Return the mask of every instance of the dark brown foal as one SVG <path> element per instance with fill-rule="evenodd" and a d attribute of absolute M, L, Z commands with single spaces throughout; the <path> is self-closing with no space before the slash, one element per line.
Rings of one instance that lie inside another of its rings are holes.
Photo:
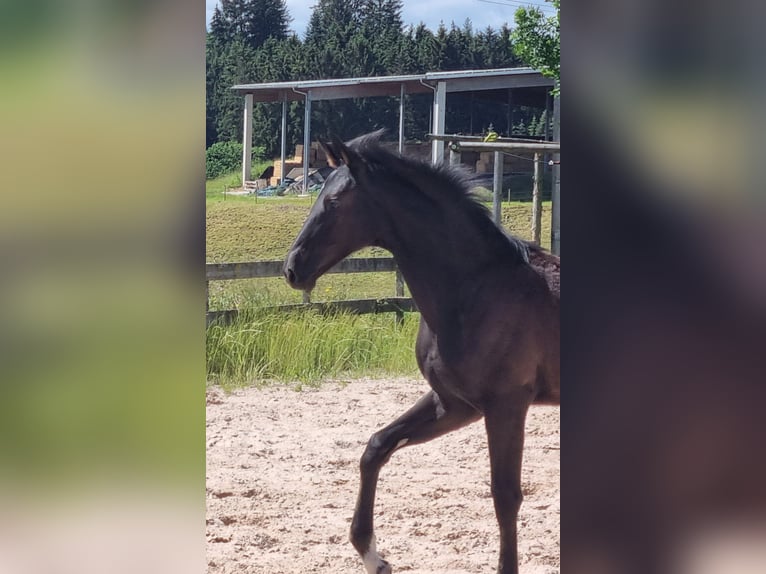
<path fill-rule="evenodd" d="M 415 353 L 422 373 L 432 389 L 408 411 L 371 437 L 360 462 L 361 483 L 351 528 L 351 541 L 362 558 L 367 574 L 389 574 L 392 569 L 376 550 L 373 520 L 376 486 L 381 468 L 398 448 L 425 442 L 485 417 L 491 465 L 491 487 L 500 533 L 499 574 L 517 574 L 517 516 L 522 499 L 521 470 L 526 412 L 533 401 L 558 402 L 559 390 L 559 300 L 546 281 L 558 266 L 558 259 L 533 248 L 533 261 L 544 268 L 542 272 L 530 265 L 530 246 L 502 232 L 490 219 L 485 208 L 472 198 L 459 174 L 445 167 L 434 167 L 385 152 L 374 135 L 360 138 L 347 145 L 337 141 L 325 149 L 330 164 L 337 168 L 328 178 L 286 259 L 284 273 L 291 287 L 310 290 L 325 271 L 354 251 L 374 244 L 392 252 L 422 315 Z"/>

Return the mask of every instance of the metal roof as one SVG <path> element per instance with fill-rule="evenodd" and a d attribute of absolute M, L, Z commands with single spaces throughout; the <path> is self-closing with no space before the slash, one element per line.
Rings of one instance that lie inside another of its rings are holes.
<path fill-rule="evenodd" d="M 235 85 L 231 89 L 243 95 L 252 93 L 254 101 L 266 102 L 303 100 L 306 93 L 310 92 L 312 101 L 379 96 L 398 96 L 403 85 L 406 94 L 423 93 L 432 93 L 438 82 L 446 82 L 446 92 L 459 92 L 482 91 L 515 88 L 553 87 L 553 80 L 544 76 L 540 72 L 528 67 L 482 70 L 466 70 L 430 73 L 411 75 L 364 77 L 336 79 L 293 81 Z"/>

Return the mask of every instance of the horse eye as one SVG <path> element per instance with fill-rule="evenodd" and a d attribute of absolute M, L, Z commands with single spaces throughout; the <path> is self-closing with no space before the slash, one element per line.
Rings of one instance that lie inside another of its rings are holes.
<path fill-rule="evenodd" d="M 333 209 L 338 207 L 339 205 L 339 201 L 337 197 L 331 196 L 326 199 L 325 204 L 328 207 Z"/>

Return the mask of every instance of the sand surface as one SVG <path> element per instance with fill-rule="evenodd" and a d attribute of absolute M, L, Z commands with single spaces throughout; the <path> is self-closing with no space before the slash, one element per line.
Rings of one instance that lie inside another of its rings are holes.
<path fill-rule="evenodd" d="M 207 398 L 207 556 L 209 573 L 293 574 L 315 572 L 364 574 L 361 562 L 347 538 L 358 486 L 358 461 L 370 435 L 410 407 L 429 388 L 423 380 L 393 379 L 362 379 L 343 383 L 327 382 L 318 389 L 292 390 L 282 386 L 243 389 L 228 393 L 211 386 Z M 378 549 L 397 572 L 431 574 L 494 573 L 498 554 L 498 534 L 489 485 L 489 466 L 483 422 L 479 422 L 428 443 L 399 450 L 381 472 L 375 514 Z M 559 572 L 559 407 L 533 406 L 528 417 L 522 485 L 525 498 L 518 519 L 521 574 L 554 574 Z"/>

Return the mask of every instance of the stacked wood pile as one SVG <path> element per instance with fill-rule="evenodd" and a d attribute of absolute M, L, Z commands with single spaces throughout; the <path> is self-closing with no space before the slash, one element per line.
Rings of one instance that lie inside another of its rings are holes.
<path fill-rule="evenodd" d="M 300 169 L 302 175 L 304 148 L 304 144 L 297 144 L 292 158 L 287 158 L 284 164 L 278 159 L 274 161 L 274 170 L 273 175 L 269 181 L 270 185 L 278 185 L 281 181 L 282 173 L 289 174 L 296 168 Z M 323 167 L 327 165 L 324 153 L 317 142 L 312 142 L 309 152 L 309 167 L 314 168 Z"/>
<path fill-rule="evenodd" d="M 269 180 L 265 179 L 255 179 L 257 180 L 246 181 L 244 184 L 244 190 L 250 193 L 255 193 L 265 188 L 269 185 Z"/>
<path fill-rule="evenodd" d="M 281 160 L 274 160 L 274 170 L 273 175 L 269 180 L 269 185 L 278 185 L 281 181 L 283 172 L 286 174 L 290 172 L 293 168 L 298 168 L 302 166 L 302 160 L 293 158 L 291 159 L 287 159 L 283 165 Z"/>

